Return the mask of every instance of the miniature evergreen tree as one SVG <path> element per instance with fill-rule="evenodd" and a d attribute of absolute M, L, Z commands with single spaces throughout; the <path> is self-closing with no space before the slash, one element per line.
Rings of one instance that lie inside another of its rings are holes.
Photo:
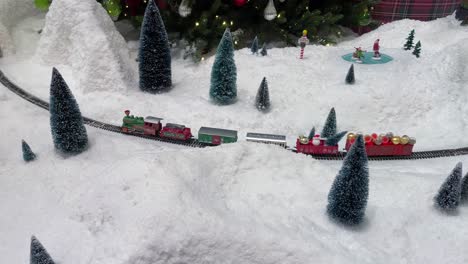
<path fill-rule="evenodd" d="M 27 162 L 32 161 L 36 158 L 36 156 L 33 152 L 28 144 L 23 140 L 22 141 L 22 146 L 23 160 Z"/>
<path fill-rule="evenodd" d="M 404 50 L 410 50 L 412 49 L 414 44 L 413 42 L 414 40 L 415 30 L 413 29 L 410 33 L 406 40 L 407 40 L 405 44 L 404 45 Z"/>
<path fill-rule="evenodd" d="M 154 0 L 150 0 L 148 5 L 147 5 L 141 29 L 139 55 L 138 59 L 139 61 L 140 89 L 144 91 L 156 93 L 169 89 L 172 85 L 171 76 L 171 58 L 168 39 L 166 30 L 158 8 L 154 2 Z"/>
<path fill-rule="evenodd" d="M 323 129 L 320 135 L 323 138 L 327 138 L 332 136 L 336 134 L 337 127 L 336 122 L 336 115 L 335 110 L 333 107 L 330 111 L 326 121 Z"/>
<path fill-rule="evenodd" d="M 416 44 L 416 45 L 412 54 L 416 56 L 418 59 L 420 56 L 421 48 L 421 44 L 419 40 Z"/>
<path fill-rule="evenodd" d="M 437 194 L 434 198 L 435 206 L 441 209 L 446 210 L 452 210 L 456 209 L 460 202 L 461 194 L 461 186 L 462 168 L 462 164 L 463 163 L 459 162 L 452 171 L 445 181 L 441 186 Z"/>
<path fill-rule="evenodd" d="M 269 110 L 270 106 L 269 92 L 268 88 L 268 84 L 266 80 L 266 77 L 264 77 L 261 83 L 256 96 L 256 101 L 255 105 L 258 110 L 263 111 Z"/>
<path fill-rule="evenodd" d="M 334 146 L 338 145 L 339 141 L 346 135 L 347 131 L 343 131 L 327 138 L 326 143 L 326 145 L 330 146 Z"/>
<path fill-rule="evenodd" d="M 234 51 L 232 37 L 229 28 L 227 28 L 219 44 L 212 69 L 211 75 L 210 96 L 216 103 L 225 105 L 234 102 L 237 96 L 236 78 L 237 79 L 236 67 L 234 59 Z"/>
<path fill-rule="evenodd" d="M 364 141 L 362 135 L 359 135 L 344 159 L 342 167 L 334 181 L 328 196 L 328 201 L 327 212 L 330 217 L 341 223 L 350 225 L 361 223 L 364 217 L 367 204 L 369 189 L 369 184 L 368 161 Z"/>
<path fill-rule="evenodd" d="M 64 153 L 77 154 L 83 151 L 87 146 L 88 140 L 86 128 L 84 127 L 83 120 L 79 107 L 75 99 L 68 86 L 61 75 L 56 68 L 53 68 L 50 90 L 50 104 L 49 108 L 50 114 L 50 120 L 51 130 L 55 148 Z"/>
<path fill-rule="evenodd" d="M 268 55 L 266 47 L 266 43 L 264 43 L 260 52 L 261 55 L 264 56 Z"/>
<path fill-rule="evenodd" d="M 345 80 L 346 84 L 353 84 L 355 83 L 354 66 L 353 64 L 352 64 L 349 69 Z"/>
<path fill-rule="evenodd" d="M 31 240 L 30 251 L 30 264 L 56 264 L 43 246 L 35 236 L 32 236 Z"/>
<path fill-rule="evenodd" d="M 252 42 L 251 50 L 252 54 L 258 54 L 258 40 L 257 35 L 254 39 L 253 44 Z"/>
<path fill-rule="evenodd" d="M 466 202 L 467 200 L 468 202 L 468 172 L 463 178 L 461 184 L 461 200 Z"/>
<path fill-rule="evenodd" d="M 310 132 L 308 138 L 309 140 L 313 139 L 313 138 L 315 135 L 315 127 L 313 127 Z"/>

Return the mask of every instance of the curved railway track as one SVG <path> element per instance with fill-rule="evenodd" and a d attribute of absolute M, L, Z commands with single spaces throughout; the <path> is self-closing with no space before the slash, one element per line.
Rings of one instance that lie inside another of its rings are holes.
<path fill-rule="evenodd" d="M 87 117 L 83 117 L 85 124 L 100 129 L 116 133 L 157 141 L 174 144 L 197 148 L 203 148 L 212 145 L 199 142 L 197 139 L 192 139 L 188 141 L 184 142 L 169 139 L 159 138 L 136 134 L 126 134 L 122 132 L 120 126 L 105 123 Z M 373 157 L 369 157 L 369 160 L 375 160 L 379 161 L 388 160 L 404 160 L 425 159 L 468 155 L 468 147 L 463 148 L 413 152 L 411 156 L 393 156 Z M 49 109 L 49 103 L 29 93 L 12 82 L 5 76 L 0 69 L 0 82 L 11 91 L 31 103 L 48 111 Z M 322 160 L 343 160 L 346 154 L 345 152 L 341 152 L 336 155 L 310 155 L 315 158 Z M 296 152 L 293 148 L 289 150 Z"/>

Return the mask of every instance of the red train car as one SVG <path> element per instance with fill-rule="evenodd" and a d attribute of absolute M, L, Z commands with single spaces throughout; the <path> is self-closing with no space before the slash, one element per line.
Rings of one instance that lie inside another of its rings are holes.
<path fill-rule="evenodd" d="M 401 136 L 395 136 L 391 133 L 383 134 L 379 135 L 375 134 L 369 135 L 365 135 L 364 137 L 366 152 L 368 156 L 410 156 L 413 151 L 413 147 L 416 142 L 416 140 L 405 135 L 400 137 Z M 350 147 L 354 143 L 356 135 L 352 133 L 348 133 L 347 139 L 345 147 L 346 151 L 349 151 Z"/>
<path fill-rule="evenodd" d="M 186 127 L 183 125 L 168 123 L 161 129 L 159 133 L 160 137 L 165 138 L 175 139 L 178 140 L 188 140 L 192 138 L 192 134 L 190 128 Z"/>
<path fill-rule="evenodd" d="M 321 138 L 318 136 L 316 136 L 312 139 L 308 139 L 308 137 L 304 136 L 300 136 L 296 141 L 296 148 L 297 152 L 302 153 L 308 154 L 323 155 L 337 154 L 339 153 L 338 149 L 338 145 L 333 146 L 329 146 L 325 144 L 326 139 Z"/>

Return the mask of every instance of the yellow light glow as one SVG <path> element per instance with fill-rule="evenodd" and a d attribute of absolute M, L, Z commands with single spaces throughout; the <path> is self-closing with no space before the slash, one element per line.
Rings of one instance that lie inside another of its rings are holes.
<path fill-rule="evenodd" d="M 238 41 L 235 41 L 234 44 L 237 45 L 238 43 Z"/>
<path fill-rule="evenodd" d="M 217 15 L 214 17 L 218 19 L 220 17 Z"/>
<path fill-rule="evenodd" d="M 233 21 L 231 21 L 230 23 L 231 27 L 233 25 Z"/>
<path fill-rule="evenodd" d="M 280 18 L 281 16 L 281 14 L 279 14 L 278 13 L 277 18 Z"/>
<path fill-rule="evenodd" d="M 199 22 L 196 22 L 195 25 L 196 26 L 198 27 L 200 25 Z"/>
<path fill-rule="evenodd" d="M 126 4 L 126 8 L 129 8 L 128 4 L 127 6 Z"/>
<path fill-rule="evenodd" d="M 228 23 L 225 21 L 223 21 L 222 25 L 226 25 Z"/>
<path fill-rule="evenodd" d="M 203 61 L 206 59 L 203 57 L 200 59 Z"/>
<path fill-rule="evenodd" d="M 326 46 L 329 47 L 330 45 L 330 43 L 327 43 Z"/>

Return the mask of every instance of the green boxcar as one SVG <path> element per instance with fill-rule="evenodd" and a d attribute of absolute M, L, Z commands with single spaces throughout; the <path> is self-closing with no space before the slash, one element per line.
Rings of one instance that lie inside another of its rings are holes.
<path fill-rule="evenodd" d="M 219 145 L 223 143 L 230 143 L 237 142 L 237 131 L 224 129 L 205 127 L 201 127 L 198 133 L 198 139 L 200 142 L 212 144 L 217 145 Z"/>

